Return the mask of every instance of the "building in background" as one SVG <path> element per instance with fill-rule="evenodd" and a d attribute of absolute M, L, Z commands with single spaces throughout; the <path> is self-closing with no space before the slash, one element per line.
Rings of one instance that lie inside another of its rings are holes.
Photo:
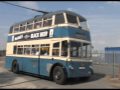
<path fill-rule="evenodd" d="M 108 63 L 114 63 L 119 64 L 120 62 L 120 47 L 106 47 L 105 50 L 105 61 Z"/>

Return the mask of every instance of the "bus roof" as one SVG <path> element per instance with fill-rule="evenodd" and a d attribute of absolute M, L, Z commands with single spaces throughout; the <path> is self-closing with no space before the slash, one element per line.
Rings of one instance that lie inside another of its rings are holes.
<path fill-rule="evenodd" d="M 16 23 L 11 26 L 17 26 L 15 25 L 23 24 L 27 22 L 30 22 L 34 20 L 39 19 L 50 17 L 53 15 L 60 14 L 61 13 L 65 13 L 77 16 L 79 16 L 81 20 L 87 21 L 86 20 L 83 16 L 82 16 L 74 12 L 66 10 L 58 10 L 60 11 L 50 12 L 48 14 L 38 15 L 33 18 L 27 20 L 17 23 Z"/>

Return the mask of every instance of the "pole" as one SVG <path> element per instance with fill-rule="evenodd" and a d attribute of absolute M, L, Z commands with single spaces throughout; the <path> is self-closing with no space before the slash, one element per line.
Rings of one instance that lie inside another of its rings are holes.
<path fill-rule="evenodd" d="M 115 76 L 114 68 L 115 66 L 115 53 L 113 51 L 113 79 Z"/>

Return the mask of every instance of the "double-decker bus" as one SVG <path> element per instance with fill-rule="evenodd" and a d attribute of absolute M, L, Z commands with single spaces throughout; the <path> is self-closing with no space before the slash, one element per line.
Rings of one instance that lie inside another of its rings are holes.
<path fill-rule="evenodd" d="M 46 76 L 49 77 L 58 84 L 65 84 L 68 78 L 78 78 L 82 77 L 87 78 L 91 77 L 93 73 L 91 55 L 91 42 L 90 33 L 89 29 L 87 25 L 87 20 L 82 16 L 74 12 L 65 10 L 62 10 L 58 11 L 52 12 L 42 15 L 38 15 L 31 19 L 18 23 L 15 24 L 10 27 L 10 31 L 8 35 L 8 38 L 6 50 L 6 60 L 5 67 L 15 73 L 19 73 L 21 71 L 30 73 L 42 76 Z"/>

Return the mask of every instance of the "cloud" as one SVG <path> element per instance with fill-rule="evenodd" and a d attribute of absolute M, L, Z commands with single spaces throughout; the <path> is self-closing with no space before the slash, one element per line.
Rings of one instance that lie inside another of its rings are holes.
<path fill-rule="evenodd" d="M 120 46 L 120 39 L 119 41 L 120 35 L 120 29 L 119 31 L 120 25 L 119 26 L 120 20 L 118 18 L 120 17 L 112 16 L 104 15 L 100 14 L 102 15 L 86 15 L 88 22 L 88 23 L 90 27 L 91 37 L 92 43 L 94 47 L 95 50 L 104 50 L 104 48 L 109 46 L 118 47 Z"/>
<path fill-rule="evenodd" d="M 38 11 L 39 7 L 38 2 L 32 1 L 25 1 L 17 3 L 22 6 L 29 7 L 27 8 L 37 9 Z M 32 13 L 36 13 L 34 12 L 29 10 L 28 12 L 32 14 Z"/>
<path fill-rule="evenodd" d="M 67 8 L 67 10 L 75 12 L 77 12 L 79 11 L 73 8 Z"/>
<path fill-rule="evenodd" d="M 26 1 L 22 2 L 19 2 L 19 5 L 25 6 L 30 8 L 39 9 L 38 3 L 33 1 Z"/>
<path fill-rule="evenodd" d="M 110 4 L 116 4 L 114 5 L 119 4 L 120 6 L 120 1 L 108 1 L 105 3 Z"/>

